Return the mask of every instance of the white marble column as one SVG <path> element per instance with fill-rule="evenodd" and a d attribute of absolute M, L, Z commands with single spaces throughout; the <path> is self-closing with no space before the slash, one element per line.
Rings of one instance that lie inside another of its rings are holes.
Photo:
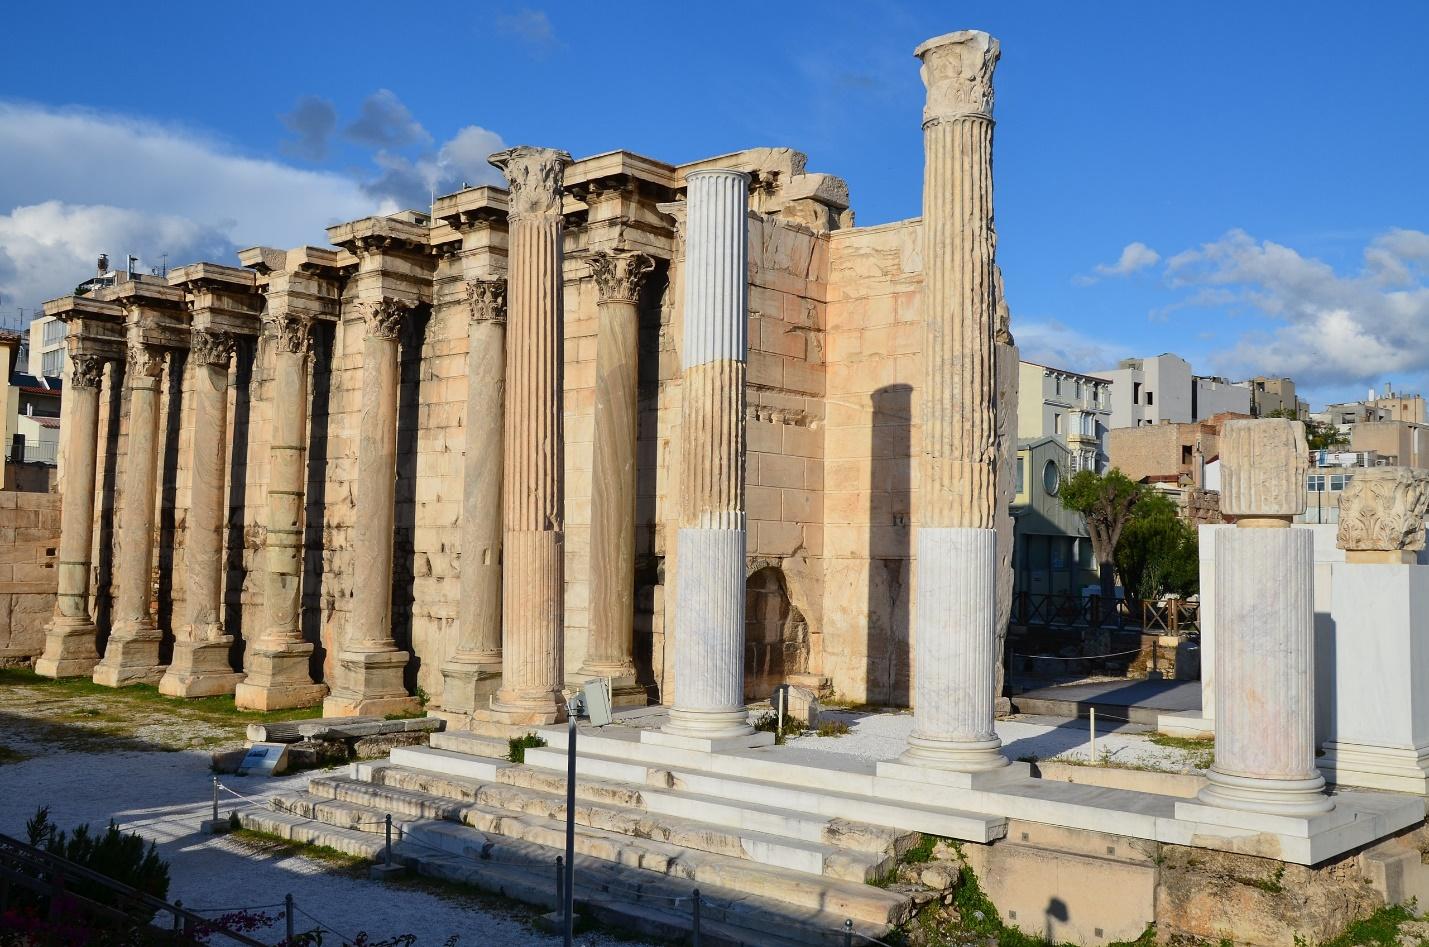
<path fill-rule="evenodd" d="M 925 154 L 922 230 L 924 273 L 921 303 L 925 324 L 923 384 L 919 396 L 923 443 L 917 503 L 914 651 L 913 664 L 915 725 L 901 764 L 883 764 L 880 773 L 910 775 L 917 769 L 978 774 L 1007 766 L 994 726 L 997 668 L 997 444 L 995 335 L 997 298 L 992 192 L 993 74 L 999 55 L 998 41 L 979 31 L 960 31 L 932 39 L 917 47 L 927 92 L 923 123 Z"/>
<path fill-rule="evenodd" d="M 626 251 L 599 251 L 588 258 L 598 295 L 598 318 L 593 440 L 590 578 L 590 631 L 585 658 L 578 675 L 582 678 L 609 678 L 618 703 L 644 704 L 644 691 L 637 685 L 633 655 L 635 525 L 635 498 L 637 463 L 639 294 L 654 261 L 648 254 Z"/>
<path fill-rule="evenodd" d="M 55 611 L 46 631 L 45 649 L 35 666 L 36 674 L 54 678 L 92 675 L 99 658 L 96 646 L 97 629 L 89 609 L 89 598 L 95 500 L 99 398 L 105 361 L 97 355 L 77 352 L 73 335 L 70 342 L 71 377 L 64 393 L 67 411 L 62 431 L 65 463 L 61 481 L 61 528 Z"/>
<path fill-rule="evenodd" d="M 402 323 L 412 305 L 392 298 L 360 303 L 366 323 L 362 376 L 362 402 L 358 442 L 356 505 L 353 533 L 354 568 L 351 606 L 336 664 L 335 685 L 324 703 L 324 716 L 384 715 L 414 711 L 420 705 L 406 690 L 403 673 L 411 655 L 397 647 L 392 635 L 392 590 L 394 558 L 398 376 L 398 339 Z"/>
<path fill-rule="evenodd" d="M 688 174 L 680 435 L 680 513 L 677 548 L 674 702 L 663 734 L 647 732 L 641 738 L 663 743 L 662 736 L 703 741 L 711 748 L 728 739 L 749 743 L 752 735 L 743 695 L 746 555 L 745 472 L 745 380 L 748 322 L 748 174 L 725 170 L 704 170 Z"/>
<path fill-rule="evenodd" d="M 1220 436 L 1222 513 L 1236 518 L 1236 528 L 1216 530 L 1218 633 L 1216 660 L 1215 761 L 1199 800 L 1216 807 L 1293 816 L 1311 816 L 1330 811 L 1335 803 L 1323 793 L 1324 781 L 1315 764 L 1313 537 L 1308 530 L 1290 528 L 1293 517 L 1304 511 L 1308 452 L 1302 423 L 1286 419 L 1227 421 Z"/>
<path fill-rule="evenodd" d="M 186 581 L 186 621 L 176 629 L 173 658 L 159 685 L 160 692 L 170 696 L 195 697 L 233 693 L 243 674 L 234 672 L 228 661 L 234 638 L 223 627 L 223 533 L 226 519 L 224 502 L 227 466 L 227 400 L 230 358 L 236 343 L 231 333 L 196 328 L 192 334 L 189 359 L 193 372 L 190 484 L 191 491 L 184 550 Z"/>
<path fill-rule="evenodd" d="M 572 159 L 563 151 L 523 146 L 493 155 L 489 161 L 504 172 L 509 184 L 508 319 L 506 342 L 507 379 L 504 433 L 502 617 L 503 626 L 502 683 L 491 708 L 511 723 L 551 723 L 565 716 L 562 697 L 564 630 L 563 352 L 562 191 L 564 170 Z"/>
<path fill-rule="evenodd" d="M 164 671 L 159 656 L 162 637 L 151 612 L 153 582 L 154 536 L 158 466 L 159 390 L 164 361 L 164 350 L 133 338 L 128 344 L 128 360 L 124 379 L 129 391 L 129 410 L 120 520 L 120 547 L 116 564 L 118 573 L 114 623 L 103 657 L 94 669 L 93 681 L 112 688 L 137 683 L 157 683 Z"/>
<path fill-rule="evenodd" d="M 236 686 L 235 699 L 238 708 L 264 711 L 313 705 L 327 693 L 328 687 L 311 679 L 310 662 L 315 645 L 303 640 L 301 625 L 301 578 L 303 566 L 303 519 L 306 477 L 305 448 L 307 437 L 308 365 L 313 319 L 309 315 L 289 312 L 274 314 L 271 326 L 274 346 L 273 407 L 269 451 L 268 513 L 263 558 L 263 626 L 245 653 L 246 678 Z"/>
<path fill-rule="evenodd" d="M 499 681 L 502 660 L 501 603 L 502 497 L 506 311 L 506 283 L 505 279 L 470 280 L 467 284 L 469 311 L 464 473 L 461 530 L 459 637 L 456 653 L 441 667 L 444 679 L 442 710 L 466 714 L 484 707 Z"/>

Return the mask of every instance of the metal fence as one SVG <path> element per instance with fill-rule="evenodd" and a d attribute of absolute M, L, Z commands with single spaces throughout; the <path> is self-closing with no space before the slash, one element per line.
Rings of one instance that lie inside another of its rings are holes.
<path fill-rule="evenodd" d="M 1026 628 L 1055 629 L 1099 629 L 1140 630 L 1144 633 L 1183 634 L 1199 631 L 1199 601 L 1171 598 L 1158 601 L 1116 599 L 1112 604 L 1104 604 L 1101 595 L 1089 595 L 1018 592 L 1014 597 L 1011 619 L 1012 624 Z"/>
<path fill-rule="evenodd" d="M 19 434 L 11 436 L 5 454 L 6 458 L 14 462 L 41 463 L 51 465 L 57 465 L 58 442 L 49 441 L 32 441 Z"/>

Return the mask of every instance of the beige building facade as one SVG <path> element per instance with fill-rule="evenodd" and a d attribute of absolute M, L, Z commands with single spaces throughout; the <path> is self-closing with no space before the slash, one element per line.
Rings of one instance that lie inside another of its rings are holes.
<path fill-rule="evenodd" d="M 1084 469 L 1101 472 L 1107 467 L 1106 437 L 1111 424 L 1112 383 L 1104 378 L 1069 371 L 1022 360 L 1019 365 L 1017 430 L 1022 440 L 1052 436 L 1069 449 L 1069 475 Z"/>

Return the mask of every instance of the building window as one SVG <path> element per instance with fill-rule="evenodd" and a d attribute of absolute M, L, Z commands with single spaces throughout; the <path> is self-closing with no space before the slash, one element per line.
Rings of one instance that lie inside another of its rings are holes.
<path fill-rule="evenodd" d="M 44 375 L 52 377 L 59 376 L 63 369 L 64 352 L 61 348 L 42 354 L 42 371 Z"/>
<path fill-rule="evenodd" d="M 1141 404 L 1141 388 L 1142 386 L 1140 382 L 1133 382 L 1133 396 L 1132 398 L 1133 404 Z"/>
<path fill-rule="evenodd" d="M 1042 475 L 1044 490 L 1050 495 L 1055 496 L 1058 492 L 1060 484 L 1060 471 L 1056 462 L 1052 460 L 1047 460 L 1043 469 Z"/>
<path fill-rule="evenodd" d="M 1146 405 L 1151 407 L 1154 403 L 1154 393 L 1149 390 L 1146 393 Z"/>
<path fill-rule="evenodd" d="M 1322 474 L 1310 474 L 1307 479 L 1307 491 L 1313 493 L 1321 493 L 1325 492 L 1326 482 L 1326 477 Z"/>
<path fill-rule="evenodd" d="M 1060 396 L 1062 392 L 1062 381 L 1059 375 L 1054 380 L 1054 390 L 1056 395 Z"/>
<path fill-rule="evenodd" d="M 43 345 L 48 346 L 54 344 L 64 339 L 67 333 L 67 327 L 65 323 L 58 320 L 52 320 L 44 324 L 43 333 Z"/>
<path fill-rule="evenodd" d="M 1060 413 L 1053 413 L 1053 424 L 1054 434 L 1060 435 L 1064 433 L 1063 415 Z"/>
<path fill-rule="evenodd" d="M 1015 494 L 1022 494 L 1025 489 L 1025 457 L 1019 455 L 1014 466 Z"/>
<path fill-rule="evenodd" d="M 1079 380 L 1074 383 L 1074 392 L 1075 396 L 1079 401 L 1083 395 L 1082 383 Z"/>
<path fill-rule="evenodd" d="M 1329 480 L 1329 488 L 1331 492 L 1341 492 L 1353 478 L 1352 474 L 1342 474 L 1331 474 Z"/>
<path fill-rule="evenodd" d="M 1181 464 L 1184 466 L 1188 466 L 1192 463 L 1193 448 L 1189 445 L 1181 445 Z"/>

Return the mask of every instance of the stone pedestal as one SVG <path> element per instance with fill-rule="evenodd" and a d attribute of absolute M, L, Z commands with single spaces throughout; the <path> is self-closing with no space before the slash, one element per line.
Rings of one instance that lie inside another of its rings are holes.
<path fill-rule="evenodd" d="M 62 483 L 61 529 L 55 611 L 46 632 L 45 647 L 34 668 L 37 674 L 52 678 L 90 676 L 99 660 L 96 644 L 97 630 L 88 608 L 95 499 L 98 423 L 98 402 L 104 363 L 99 357 L 70 351 L 72 373 L 65 394 L 67 412 L 62 433 L 65 440 L 65 464 Z"/>
<path fill-rule="evenodd" d="M 745 378 L 748 313 L 748 176 L 732 170 L 697 171 L 686 176 L 688 197 L 680 435 L 680 512 L 677 546 L 674 701 L 664 735 L 646 731 L 643 740 L 712 749 L 754 739 L 743 696 L 746 552 L 745 469 Z"/>
<path fill-rule="evenodd" d="M 913 675 L 915 728 L 901 762 L 882 765 L 901 779 L 909 775 L 903 768 L 942 770 L 969 774 L 993 772 L 1007 766 L 993 723 L 996 711 L 998 612 L 997 596 L 998 424 L 996 413 L 996 272 L 992 195 L 992 75 L 999 56 L 998 41 L 980 31 L 962 31 L 928 40 L 915 51 L 927 91 L 923 122 L 925 154 L 922 237 L 925 280 L 920 301 L 925 321 L 924 380 L 921 392 L 922 459 L 919 476 Z"/>
<path fill-rule="evenodd" d="M 227 397 L 230 354 L 235 344 L 231 335 L 199 329 L 193 332 L 189 363 L 193 366 L 193 421 L 191 447 L 191 490 L 185 550 L 187 620 L 175 632 L 175 645 L 171 662 L 159 684 L 160 692 L 169 696 L 194 697 L 233 693 L 244 675 L 233 671 L 228 658 L 235 638 L 225 632 L 222 620 L 223 537 L 227 447 Z"/>
<path fill-rule="evenodd" d="M 638 343 L 640 290 L 655 261 L 644 253 L 601 251 L 588 258 L 599 297 L 594 412 L 590 577 L 590 630 L 584 662 L 577 675 L 579 679 L 610 678 L 614 703 L 645 704 L 645 692 L 636 682 L 633 650 L 636 456 L 638 408 Z"/>
<path fill-rule="evenodd" d="M 130 341 L 125 379 L 129 390 L 130 402 L 120 521 L 120 549 L 117 557 L 118 587 L 113 617 L 114 623 L 104 654 L 93 673 L 93 682 L 114 688 L 138 683 L 157 683 L 165 669 L 159 664 L 162 636 L 151 613 L 153 548 L 157 483 L 157 452 L 159 384 L 164 362 L 164 351 L 145 343 Z"/>
<path fill-rule="evenodd" d="M 520 147 L 490 157 L 509 181 L 508 321 L 506 343 L 507 380 L 504 428 L 502 618 L 502 682 L 491 706 L 501 720 L 512 723 L 555 722 L 564 718 L 564 702 L 561 696 L 564 629 L 564 527 L 562 398 L 563 370 L 562 181 L 571 156 L 552 149 Z"/>
<path fill-rule="evenodd" d="M 353 598 L 335 670 L 336 683 L 323 705 L 325 716 L 360 716 L 410 712 L 419 708 L 418 700 L 407 693 L 403 677 L 410 655 L 396 647 L 391 628 L 393 565 L 395 525 L 398 347 L 401 322 L 411 306 L 406 302 L 389 298 L 358 304 L 364 306 L 367 331 L 364 344 L 361 417 L 359 429 L 357 494 L 353 543 L 354 553 Z"/>
<path fill-rule="evenodd" d="M 499 686 L 502 657 L 501 571 L 503 442 L 505 365 L 506 282 L 502 279 L 468 281 L 469 314 L 463 498 L 461 532 L 459 641 L 457 650 L 442 667 L 443 681 L 442 711 L 463 715 L 485 708 Z"/>

